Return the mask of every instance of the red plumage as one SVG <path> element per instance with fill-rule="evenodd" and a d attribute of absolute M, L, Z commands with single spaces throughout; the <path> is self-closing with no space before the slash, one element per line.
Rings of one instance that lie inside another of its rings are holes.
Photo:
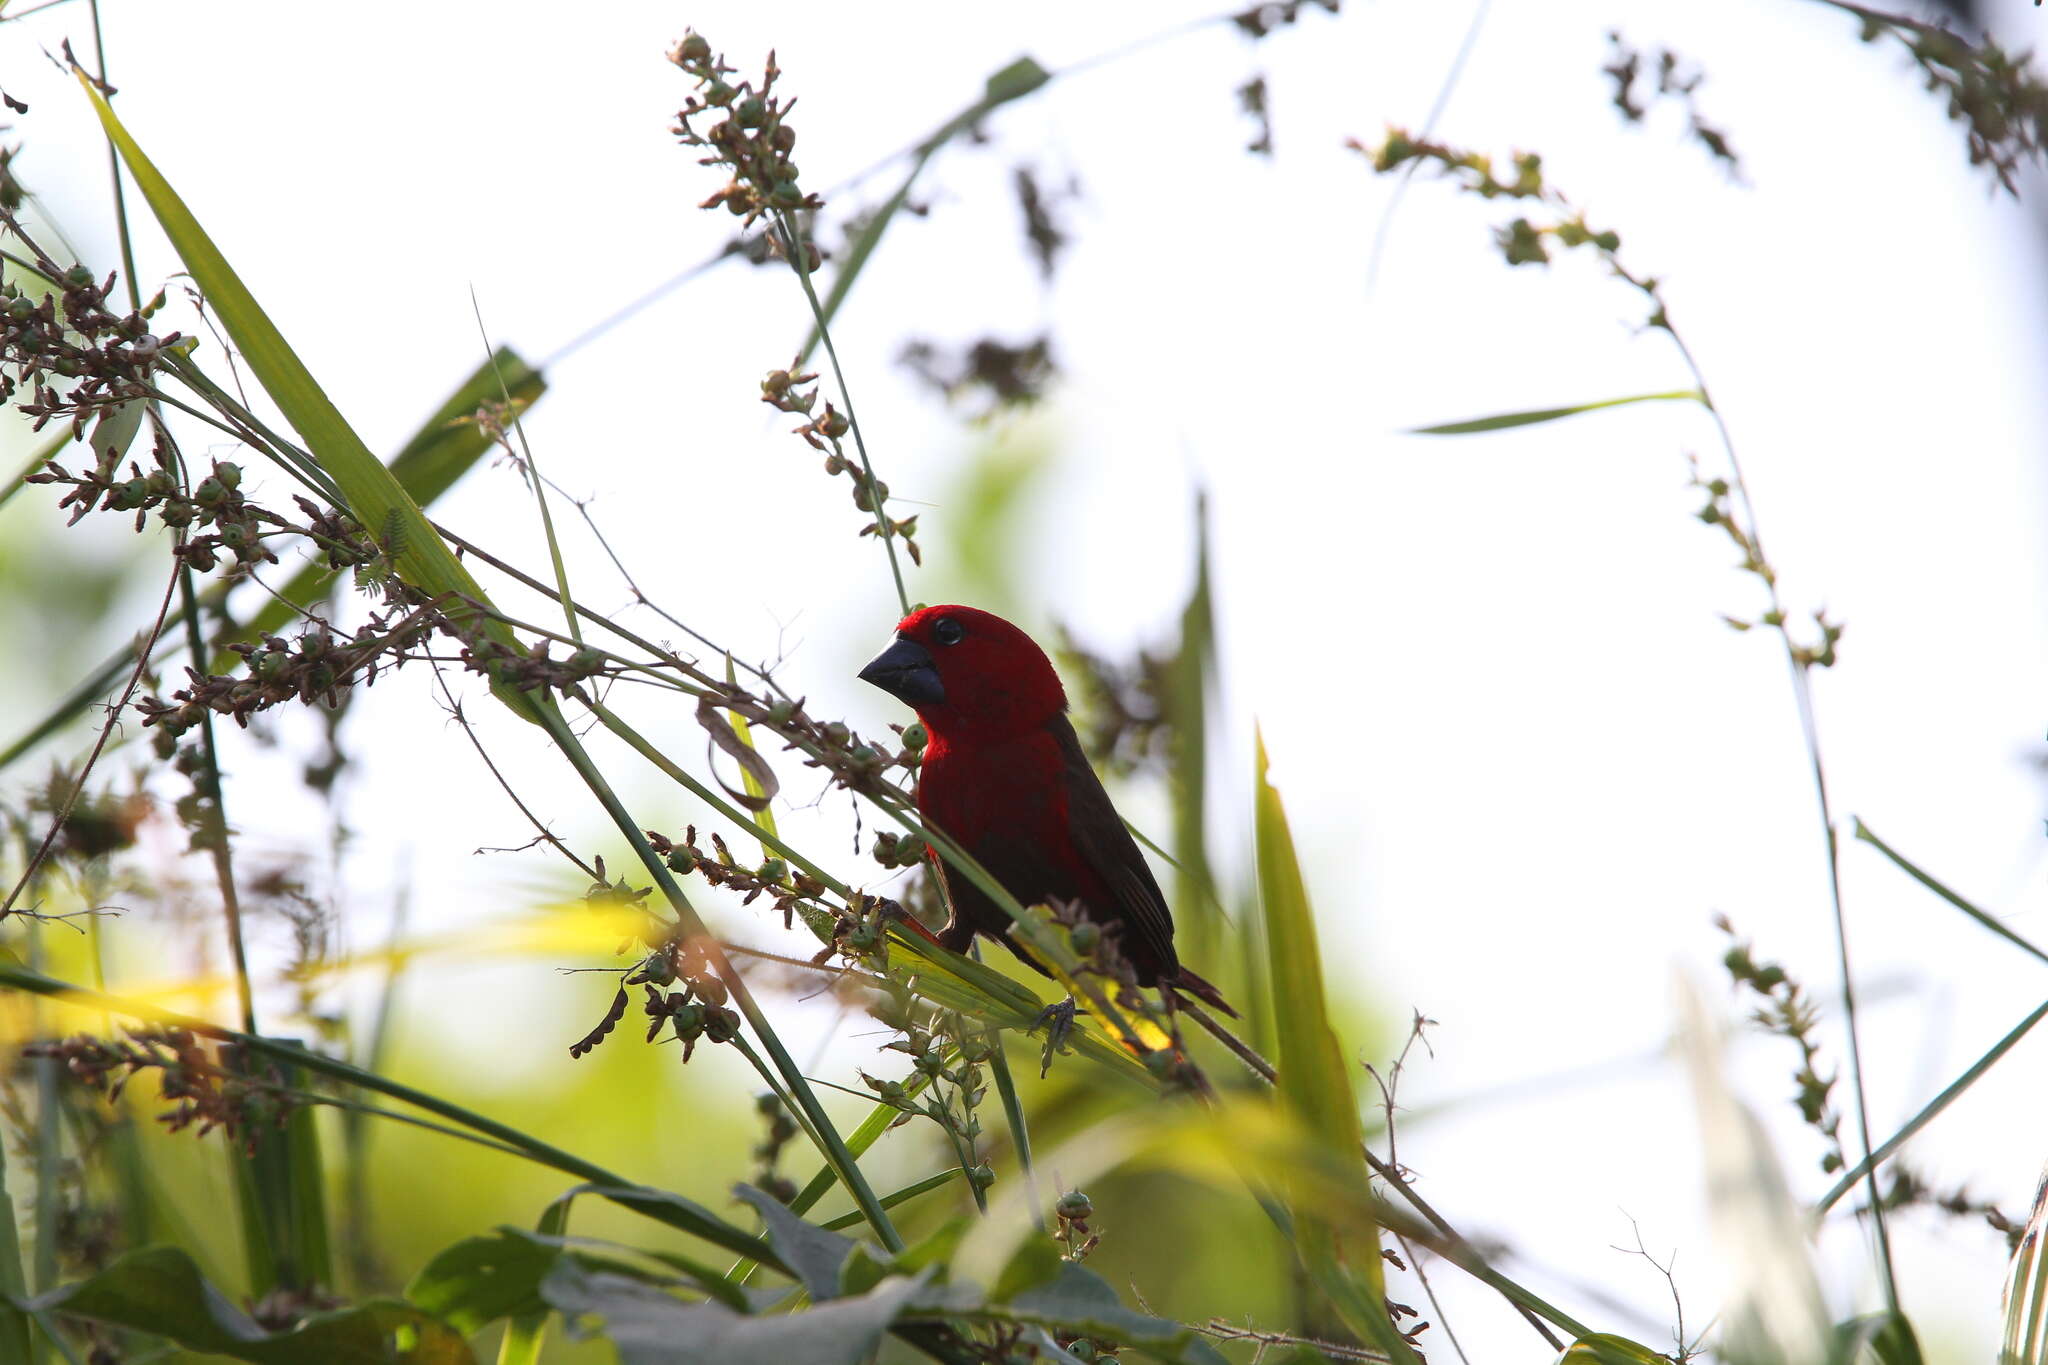
<path fill-rule="evenodd" d="M 1152 872 L 1086 758 L 1069 720 L 1064 688 L 1046 655 L 1025 633 L 1000 617 L 969 607 L 946 605 L 921 609 L 899 622 L 895 643 L 860 675 L 914 706 L 929 735 L 916 791 L 922 817 L 973 855 L 1021 905 L 1074 900 L 1092 922 L 1118 932 L 1118 946 L 1142 985 L 1180 989 L 1234 1015 L 1212 985 L 1179 964 L 1173 943 L 1173 920 Z M 952 873 L 934 852 L 933 865 L 949 893 L 954 915 L 937 941 L 962 952 L 977 933 L 1000 940 L 1029 965 L 1044 971 L 1009 938 L 1012 919 L 969 879 Z"/>

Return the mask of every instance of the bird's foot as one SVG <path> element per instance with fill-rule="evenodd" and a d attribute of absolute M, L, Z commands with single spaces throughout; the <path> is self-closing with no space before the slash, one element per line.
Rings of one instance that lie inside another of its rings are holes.
<path fill-rule="evenodd" d="M 1041 1063 L 1041 1079 L 1047 1075 L 1055 1053 L 1065 1053 L 1067 1041 L 1073 1029 L 1078 1011 L 1075 1001 L 1069 996 L 1042 1010 L 1026 1033 L 1035 1036 L 1042 1028 L 1046 1034 Z"/>

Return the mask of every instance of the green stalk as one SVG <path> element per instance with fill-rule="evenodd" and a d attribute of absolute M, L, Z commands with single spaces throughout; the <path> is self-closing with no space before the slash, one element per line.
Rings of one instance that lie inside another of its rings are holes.
<path fill-rule="evenodd" d="M 884 545 L 901 610 L 907 617 L 911 607 L 895 545 L 895 528 L 887 514 L 842 367 L 827 324 L 826 315 L 812 282 L 805 250 L 805 241 L 794 215 L 784 211 L 776 214 L 789 255 L 815 320 L 816 336 L 823 342 L 841 398 L 862 471 L 877 535 Z"/>
<path fill-rule="evenodd" d="M 1008 1063 L 1000 1029 L 990 1029 L 986 1035 L 991 1048 L 990 1067 L 995 1087 L 999 1096 L 1025 1185 L 1034 1223 L 1040 1234 L 1047 1230 L 1036 1181 L 1028 1127 L 1023 1107 Z M 981 1189 L 970 1181 L 982 1211 L 987 1212 Z M 979 944 L 970 945 L 973 958 L 980 960 Z"/>
<path fill-rule="evenodd" d="M 900 1252 L 904 1244 L 806 1078 L 781 1041 L 744 980 L 688 900 L 664 862 L 653 853 L 640 829 L 554 706 L 537 704 L 533 709 L 556 744 L 606 810 L 676 914 L 684 933 L 704 939 L 706 956 L 799 1105 L 799 1111 L 809 1118 L 822 1152 L 888 1249 Z"/>
<path fill-rule="evenodd" d="M 902 1112 L 891 1104 L 879 1103 L 848 1137 L 847 1146 L 857 1156 L 864 1155 L 902 1116 Z M 837 1183 L 834 1169 L 828 1164 L 821 1168 L 788 1204 L 789 1210 L 798 1215 L 804 1214 Z M 757 1262 L 743 1258 L 727 1272 L 727 1278 L 742 1283 L 748 1282 L 757 1269 Z M 913 1097 L 923 1089 L 929 1078 L 914 1070 L 903 1082 L 905 1097 Z M 846 1216 L 854 1223 L 863 1217 L 858 1209 Z M 828 1226 L 838 1227 L 849 1226 L 850 1222 L 836 1221 Z M 884 1206 L 889 1207 L 890 1200 L 883 1200 Z"/>
<path fill-rule="evenodd" d="M 883 1207 L 891 1208 L 923 1194 L 942 1187 L 952 1181 L 959 1173 L 956 1169 L 949 1168 L 882 1197 Z M 828 1230 L 839 1230 L 856 1225 L 861 1221 L 861 1215 L 856 1209 L 817 1225 Z"/>

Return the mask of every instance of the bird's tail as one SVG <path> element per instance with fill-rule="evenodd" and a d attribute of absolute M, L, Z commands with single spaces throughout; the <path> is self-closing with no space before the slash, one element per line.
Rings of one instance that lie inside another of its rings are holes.
<path fill-rule="evenodd" d="M 1170 984 L 1174 990 L 1191 995 L 1231 1018 L 1239 1018 L 1238 1012 L 1225 1001 L 1216 987 L 1183 964 Z"/>

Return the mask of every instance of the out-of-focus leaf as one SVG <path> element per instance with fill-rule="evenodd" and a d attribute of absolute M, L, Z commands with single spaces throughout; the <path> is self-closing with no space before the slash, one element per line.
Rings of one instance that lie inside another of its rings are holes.
<path fill-rule="evenodd" d="M 1846 1365 L 1857 1365 L 1866 1357 L 1874 1358 L 1878 1365 L 1924 1365 L 1924 1358 L 1912 1326 L 1903 1315 L 1887 1312 L 1878 1312 L 1850 1320 L 1837 1328 L 1838 1352 L 1835 1359 Z"/>
<path fill-rule="evenodd" d="M 1705 401 L 1705 396 L 1697 388 L 1627 396 L 1564 407 L 1524 411 L 1410 429 L 1409 434 L 1450 435 L 1472 434 L 1546 422 L 1597 410 L 1646 402 L 1671 401 Z"/>
<path fill-rule="evenodd" d="M 1194 584 L 1182 613 L 1179 647 L 1169 669 L 1164 709 L 1170 724 L 1170 764 L 1176 920 L 1187 941 L 1182 954 L 1210 974 L 1229 964 L 1219 960 L 1225 925 L 1208 856 L 1206 789 L 1207 785 L 1207 708 L 1215 667 L 1215 642 L 1209 559 L 1208 501 L 1205 493 L 1197 498 L 1195 509 L 1196 559 Z M 1257 971 L 1261 959 L 1247 952 L 1253 945 L 1242 941 L 1227 957 L 1242 964 L 1246 976 Z M 1238 981 L 1222 982 L 1234 992 Z"/>
<path fill-rule="evenodd" d="M 1024 1292 L 1052 1282 L 1057 1278 L 1066 1262 L 1057 1243 L 1048 1236 L 1037 1236 L 1029 1239 L 1019 1248 L 996 1281 L 990 1295 L 999 1302 L 1007 1302 Z"/>
<path fill-rule="evenodd" d="M 2032 1211 L 2010 1265 L 2004 1293 L 2004 1326 L 1999 1365 L 2048 1365 L 2048 1172 L 2043 1173 Z"/>
<path fill-rule="evenodd" d="M 933 1002 L 992 1026 L 1020 1031 L 1029 1028 L 1047 1004 L 1028 987 L 977 961 L 945 950 L 916 935 L 899 930 L 891 938 L 891 954 L 916 961 L 916 990 Z M 1078 1022 L 1069 1039 L 1076 1052 L 1105 1065 L 1119 1077 L 1151 1089 L 1157 1084 L 1140 1060 L 1104 1029 L 1100 1021 L 1089 1015 Z"/>
<path fill-rule="evenodd" d="M 877 245 L 908 199 L 910 192 L 931 157 L 956 136 L 980 123 L 999 106 L 1033 93 L 1052 79 L 1051 74 L 1031 57 L 1023 55 L 987 78 L 983 96 L 942 125 L 913 150 L 912 166 L 898 190 L 866 219 L 860 231 L 848 247 L 820 308 L 823 326 L 828 328 Z M 816 319 L 799 355 L 798 367 L 806 361 L 820 341 L 820 325 Z"/>
<path fill-rule="evenodd" d="M 1187 1365 L 1228 1365 L 1225 1357 L 1190 1325 L 1157 1318 L 1125 1307 L 1110 1284 L 1094 1272 L 1071 1262 L 1061 1262 L 1050 1280 L 1019 1292 L 1006 1303 L 980 1302 L 971 1288 L 961 1286 L 923 1291 L 912 1301 L 911 1310 L 936 1318 L 967 1316 L 987 1321 L 1041 1327 L 1058 1336 L 1088 1336 L 1140 1351 L 1156 1360 Z"/>
<path fill-rule="evenodd" d="M 1668 1357 L 1630 1339 L 1611 1334 L 1599 1333 L 1577 1338 L 1559 1357 L 1559 1365 L 1669 1365 Z"/>
<path fill-rule="evenodd" d="M 378 1300 L 343 1311 L 314 1315 L 287 1332 L 267 1332 L 201 1276 L 191 1258 L 175 1247 L 154 1247 L 132 1252 L 91 1278 L 41 1295 L 26 1305 L 32 1312 L 53 1311 L 164 1338 L 189 1349 L 267 1365 L 473 1365 L 473 1356 L 460 1334 L 448 1324 L 410 1304 Z"/>
<path fill-rule="evenodd" d="M 621 1365 L 833 1365 L 854 1365 L 866 1359 L 920 1282 L 904 1277 L 891 1278 L 863 1296 L 839 1299 L 804 1311 L 766 1316 L 744 1316 L 717 1302 L 688 1303 L 634 1278 L 592 1270 L 566 1257 L 558 1263 L 541 1284 L 541 1296 L 563 1315 L 573 1335 L 606 1337 L 616 1347 Z"/>
<path fill-rule="evenodd" d="M 1256 858 L 1260 900 L 1269 951 L 1270 994 L 1278 1044 L 1278 1099 L 1324 1152 L 1355 1172 L 1363 1185 L 1362 1136 L 1350 1074 L 1328 1019 L 1316 930 L 1284 806 L 1270 782 L 1262 736 L 1256 740 L 1255 783 Z M 1400 1362 L 1414 1360 L 1413 1350 L 1393 1326 L 1384 1302 L 1384 1277 L 1377 1229 L 1368 1222 L 1347 1247 L 1298 1180 L 1292 1180 L 1295 1244 L 1304 1266 L 1350 1328 Z"/>
<path fill-rule="evenodd" d="M 30 1319 L 20 1305 L 27 1296 L 27 1284 L 22 1258 L 14 1203 L 7 1190 L 4 1159 L 0 1159 L 0 1360 L 30 1360 Z"/>
<path fill-rule="evenodd" d="M 104 413 L 94 427 L 88 443 L 96 456 L 104 460 L 110 456 L 117 461 L 127 453 L 143 421 L 147 405 L 138 399 L 123 403 Z"/>
<path fill-rule="evenodd" d="M 502 1232 L 491 1235 L 465 1238 L 437 1253 L 415 1275 L 404 1291 L 408 1302 L 444 1320 L 467 1336 L 501 1318 L 544 1313 L 547 1307 L 539 1295 L 539 1285 L 560 1254 L 558 1248 Z"/>
<path fill-rule="evenodd" d="M 1705 1157 L 1710 1219 L 1717 1247 L 1732 1276 L 1729 1301 L 1723 1307 L 1723 1358 L 1739 1365 L 1807 1365 L 1830 1357 L 1833 1334 L 1806 1240 L 1806 1220 L 1790 1192 L 1766 1132 L 1729 1086 L 1722 1071 L 1718 1034 L 1704 997 L 1691 981 L 1681 978 L 1679 1037 L 1693 1089 Z"/>
<path fill-rule="evenodd" d="M 853 1240 L 804 1221 L 768 1193 L 744 1183 L 734 1186 L 733 1195 L 756 1209 L 761 1215 L 769 1241 L 806 1288 L 815 1303 L 827 1301 L 839 1295 L 841 1268 L 856 1245 Z"/>
<path fill-rule="evenodd" d="M 543 1320 L 550 1308 L 539 1292 L 541 1284 L 563 1257 L 576 1259 L 584 1268 L 654 1283 L 659 1277 L 599 1254 L 609 1244 L 595 1243 L 596 1251 L 586 1250 L 583 1242 L 555 1233 L 505 1227 L 491 1235 L 466 1238 L 441 1251 L 417 1273 L 405 1292 L 408 1301 L 468 1334 L 504 1317 L 528 1321 L 524 1331 L 537 1349 L 540 1340 L 536 1318 Z M 737 1311 L 752 1311 L 759 1305 L 741 1288 L 706 1266 L 674 1253 L 635 1248 L 631 1254 L 656 1261 L 682 1273 L 698 1287 Z M 761 1291 L 762 1304 L 782 1297 L 787 1290 Z M 550 1210 L 565 1208 L 566 1200 L 550 1206 Z"/>

